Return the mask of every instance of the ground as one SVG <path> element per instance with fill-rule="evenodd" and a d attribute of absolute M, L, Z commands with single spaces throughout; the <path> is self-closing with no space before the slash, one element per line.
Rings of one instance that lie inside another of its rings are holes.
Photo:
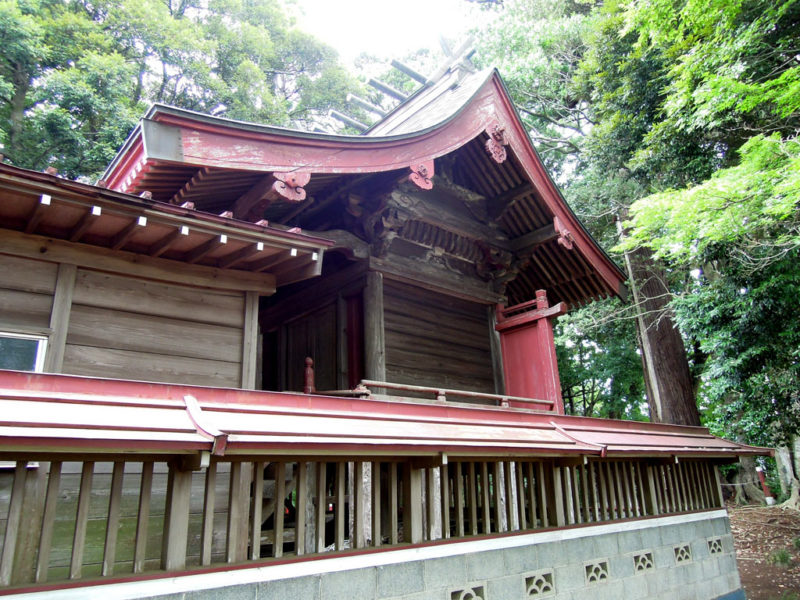
<path fill-rule="evenodd" d="M 800 600 L 800 512 L 775 506 L 771 507 L 753 506 L 739 507 L 730 505 L 728 509 L 742 584 L 748 600 Z"/>

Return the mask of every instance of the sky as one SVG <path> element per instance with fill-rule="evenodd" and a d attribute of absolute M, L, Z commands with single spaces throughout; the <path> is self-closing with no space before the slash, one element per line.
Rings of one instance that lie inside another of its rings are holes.
<path fill-rule="evenodd" d="M 424 47 L 439 49 L 439 34 L 445 35 L 456 47 L 466 39 L 468 29 L 475 24 L 475 9 L 465 0 L 294 0 L 305 16 L 298 15 L 297 24 L 300 29 L 312 34 L 337 49 L 345 65 L 352 66 L 352 61 L 359 53 L 364 52 L 387 58 L 401 58 L 409 52 Z"/>

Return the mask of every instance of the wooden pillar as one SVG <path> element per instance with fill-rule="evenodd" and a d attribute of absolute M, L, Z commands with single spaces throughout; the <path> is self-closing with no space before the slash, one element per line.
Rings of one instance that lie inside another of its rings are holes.
<path fill-rule="evenodd" d="M 645 499 L 645 504 L 646 514 L 652 516 L 660 514 L 658 500 L 654 471 L 655 467 L 652 465 L 646 465 L 647 481 L 647 485 Z"/>
<path fill-rule="evenodd" d="M 545 469 L 550 485 L 547 486 L 549 494 L 549 499 L 548 504 L 554 508 L 550 516 L 550 524 L 557 527 L 563 527 L 566 523 L 564 505 L 564 496 L 562 484 L 562 467 L 555 465 L 550 465 L 550 468 Z"/>
<path fill-rule="evenodd" d="M 378 381 L 385 381 L 386 373 L 383 284 L 383 274 L 375 272 L 368 272 L 366 276 L 366 285 L 364 289 L 364 313 L 365 375 L 367 379 Z"/>
<path fill-rule="evenodd" d="M 188 542 L 189 506 L 191 490 L 192 471 L 182 470 L 177 463 L 169 463 L 169 472 L 163 532 L 161 568 L 168 571 L 185 569 L 186 564 L 186 555 Z"/>
<path fill-rule="evenodd" d="M 116 556 L 116 547 L 121 504 L 124 469 L 125 463 L 121 461 L 114 462 L 111 490 L 109 496 L 108 513 L 102 570 L 102 576 L 108 576 L 113 574 L 114 567 Z"/>
<path fill-rule="evenodd" d="M 77 265 L 63 263 L 59 264 L 50 319 L 50 328 L 52 332 L 49 338 L 44 367 L 45 372 L 58 373 L 62 370 L 65 348 L 77 271 Z"/>
<path fill-rule="evenodd" d="M 17 461 L 15 468 L 14 480 L 12 488 L 3 546 L 0 555 L 0 585 L 7 586 L 11 583 L 14 556 L 22 513 L 25 489 L 26 469 L 26 461 Z"/>
<path fill-rule="evenodd" d="M 247 559 L 248 532 L 250 497 L 250 487 L 252 472 L 252 467 L 249 463 L 232 462 L 230 468 L 230 482 L 229 486 L 226 561 L 230 563 L 241 562 Z"/>
<path fill-rule="evenodd" d="M 496 394 L 503 395 L 505 392 L 504 369 L 500 335 L 496 329 L 497 321 L 496 312 L 494 308 L 490 306 L 488 308 L 488 315 L 490 334 L 490 347 L 493 371 L 494 389 Z"/>
<path fill-rule="evenodd" d="M 415 468 L 408 462 L 403 467 L 403 475 L 404 479 L 403 484 L 403 519 L 404 541 L 408 543 L 420 543 L 423 539 L 422 514 L 422 487 L 423 469 Z"/>
<path fill-rule="evenodd" d="M 297 494 L 295 526 L 295 552 L 298 557 L 306 553 L 306 536 L 307 524 L 313 523 L 313 519 L 309 519 L 307 507 L 311 505 L 308 501 L 309 490 L 312 489 L 309 483 L 308 471 L 309 471 L 307 463 L 301 460 L 297 466 Z M 313 529 L 310 537 L 313 537 Z"/>
<path fill-rule="evenodd" d="M 41 462 L 38 468 L 27 469 L 25 488 L 25 497 L 14 562 L 15 566 L 12 578 L 12 585 L 27 583 L 34 581 L 36 572 L 36 558 L 39 545 L 39 526 L 42 522 L 42 517 L 44 509 L 45 493 L 48 477 L 49 462 Z"/>
<path fill-rule="evenodd" d="M 258 319 L 259 297 L 257 292 L 249 291 L 245 293 L 244 324 L 242 346 L 241 381 L 241 387 L 244 389 L 255 389 L 256 385 L 258 367 L 257 363 L 258 349 Z"/>

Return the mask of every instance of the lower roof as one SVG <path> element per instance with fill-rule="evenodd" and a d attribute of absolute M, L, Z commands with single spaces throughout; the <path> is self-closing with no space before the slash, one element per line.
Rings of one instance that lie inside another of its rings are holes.
<path fill-rule="evenodd" d="M 406 456 L 500 457 L 505 456 L 573 457 L 578 456 L 628 457 L 688 457 L 731 458 L 742 455 L 766 455 L 771 450 L 742 445 L 712 436 L 706 428 L 563 416 L 525 410 L 438 402 L 421 402 L 254 391 L 30 373 L 0 370 L 0 455 L 64 453 L 99 454 L 129 453 L 152 454 L 186 454 L 204 451 L 227 456 L 262 454 L 401 457 Z"/>

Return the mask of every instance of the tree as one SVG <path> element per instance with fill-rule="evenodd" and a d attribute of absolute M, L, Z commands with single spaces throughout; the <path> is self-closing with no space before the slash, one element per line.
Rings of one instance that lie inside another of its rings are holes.
<path fill-rule="evenodd" d="M 663 160 L 662 144 L 674 135 L 693 136 L 701 146 L 712 148 L 717 170 L 712 176 L 643 198 L 632 206 L 630 245 L 652 250 L 674 269 L 695 274 L 672 302 L 684 332 L 695 338 L 706 357 L 700 393 L 711 425 L 753 443 L 785 445 L 785 470 L 792 481 L 794 507 L 800 507 L 800 484 L 794 456 L 800 399 L 797 393 L 798 367 L 797 297 L 800 220 L 799 142 L 800 118 L 800 66 L 797 60 L 796 30 L 800 21 L 800 6 L 795 2 L 699 2 L 688 0 L 678 3 L 657 2 L 628 12 L 628 24 L 639 32 L 639 47 L 659 50 L 672 59 L 660 123 L 648 134 L 635 159 L 640 163 Z"/>
<path fill-rule="evenodd" d="M 559 3 L 542 0 L 521 0 L 508 3 L 482 40 L 492 59 L 498 61 L 533 138 L 549 167 L 563 178 L 567 199 L 597 237 L 604 241 L 615 240 L 614 218 L 634 200 L 646 194 L 653 172 L 633 172 L 627 165 L 657 117 L 662 85 L 652 75 L 663 68 L 663 59 L 656 51 L 645 56 L 635 52 L 636 34 L 623 34 L 624 16 L 618 5 L 594 6 L 587 2 Z M 663 269 L 648 259 L 646 249 L 627 256 L 637 312 L 641 355 L 644 363 L 652 420 L 690 424 L 700 424 L 693 395 L 693 385 L 681 336 L 674 326 Z"/>
<path fill-rule="evenodd" d="M 149 102 L 161 102 L 217 115 L 277 125 L 311 128 L 323 123 L 329 108 L 343 106 L 347 92 L 358 87 L 357 81 L 342 69 L 333 50 L 295 28 L 277 0 L 221 0 L 211 3 L 194 0 L 124 0 L 120 2 L 73 0 L 0 0 L 0 41 L 4 48 L 0 61 L 0 139 L 5 157 L 17 165 L 40 170 L 54 165 L 62 175 L 73 178 L 96 176 L 110 161 Z"/>

